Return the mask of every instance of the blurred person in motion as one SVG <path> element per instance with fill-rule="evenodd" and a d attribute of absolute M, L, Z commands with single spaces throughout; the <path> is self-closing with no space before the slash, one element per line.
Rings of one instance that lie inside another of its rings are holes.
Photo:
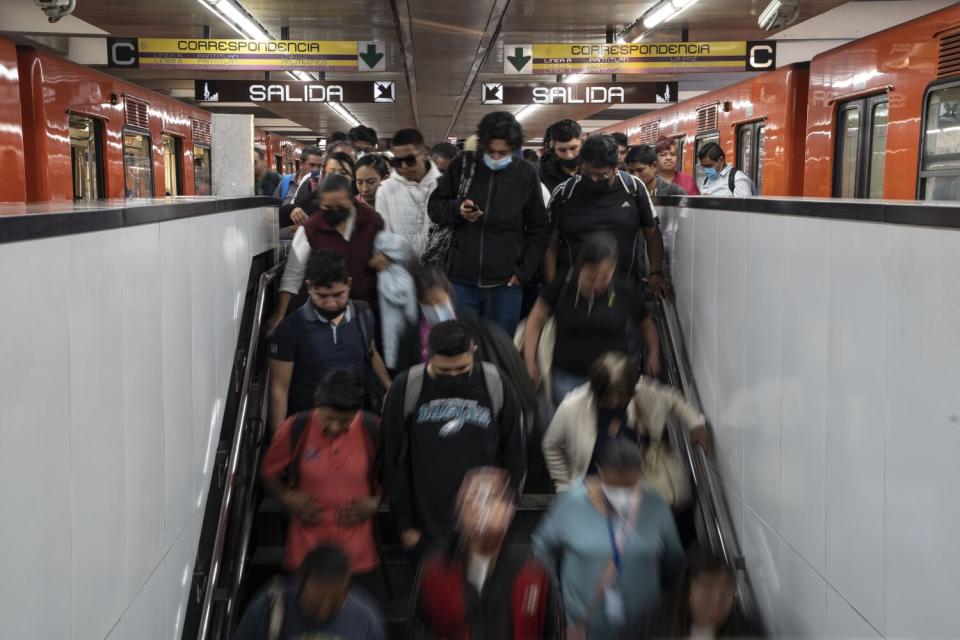
<path fill-rule="evenodd" d="M 360 157 L 376 151 L 378 143 L 378 139 L 377 132 L 373 128 L 362 125 L 358 125 L 349 130 L 348 137 L 354 148 L 358 153 Z"/>
<path fill-rule="evenodd" d="M 383 417 L 384 471 L 391 509 L 395 512 L 403 546 L 416 555 L 425 548 L 451 534 L 454 526 L 452 515 L 457 492 L 467 472 L 474 467 L 489 466 L 503 468 L 508 472 L 513 490 L 519 494 L 525 480 L 526 458 L 521 407 L 509 379 L 494 365 L 476 361 L 476 345 L 465 324 L 452 320 L 435 324 L 430 331 L 428 363 L 416 365 L 398 376 L 386 399 Z"/>
<path fill-rule="evenodd" d="M 281 180 L 281 176 L 277 173 L 271 170 L 269 164 L 266 153 L 263 149 L 256 148 L 254 151 L 254 163 L 255 195 L 262 196 L 273 196 Z"/>
<path fill-rule="evenodd" d="M 384 231 L 377 235 L 374 246 L 375 258 L 386 261 L 386 267 L 380 271 L 377 283 L 380 306 L 381 334 L 382 355 L 389 371 L 397 371 L 400 359 L 400 346 L 408 327 L 418 321 L 419 309 L 415 281 L 411 271 L 417 260 L 407 239 L 397 234 Z"/>
<path fill-rule="evenodd" d="M 645 486 L 643 479 L 644 460 L 638 448 L 631 442 L 616 439 L 606 447 L 598 460 L 598 475 L 588 477 L 557 498 L 533 536 L 534 552 L 558 575 L 566 613 L 567 639 L 601 638 L 630 639 L 652 637 L 657 623 L 662 590 L 672 584 L 683 562 L 683 551 L 670 509 L 659 493 Z"/>
<path fill-rule="evenodd" d="M 617 277 L 618 248 L 616 240 L 610 233 L 595 233 L 587 239 L 578 257 L 575 269 L 544 287 L 527 320 L 523 335 L 523 357 L 529 375 L 535 383 L 543 378 L 551 392 L 550 397 L 555 407 L 573 390 L 586 382 L 590 367 L 604 352 L 615 351 L 630 353 L 636 367 L 642 362 L 646 374 L 657 379 L 661 370 L 659 339 L 656 326 L 649 314 L 643 300 L 623 277 Z M 542 344 L 545 326 L 553 318 L 552 344 Z"/>
<path fill-rule="evenodd" d="M 362 411 L 366 393 L 362 378 L 352 370 L 329 372 L 317 387 L 313 409 L 302 411 L 285 420 L 274 434 L 261 466 L 261 477 L 266 490 L 278 498 L 291 517 L 282 565 L 284 571 L 293 572 L 300 566 L 309 550 L 321 543 L 334 544 L 348 556 L 354 582 L 374 593 L 376 585 L 375 570 L 380 562 L 374 538 L 374 519 L 380 503 L 377 455 L 379 444 L 379 427 L 377 418 Z"/>
<path fill-rule="evenodd" d="M 277 578 L 254 597 L 243 616 L 233 636 L 233 640 L 302 640 L 306 638 L 335 638 L 343 640 L 386 640 L 380 613 L 374 601 L 360 589 L 351 588 L 350 561 L 346 555 L 334 546 L 319 546 L 308 553 L 296 574 L 288 578 Z"/>
<path fill-rule="evenodd" d="M 304 149 L 300 157 L 300 167 L 297 172 L 289 174 L 283 176 L 275 194 L 285 204 L 292 203 L 295 199 L 299 188 L 312 173 L 320 171 L 323 165 L 323 152 L 318 147 L 312 146 Z M 281 219 L 281 226 L 289 226 L 289 221 L 285 225 Z M 305 215 L 298 223 L 306 219 Z"/>
<path fill-rule="evenodd" d="M 353 198 L 351 181 L 344 176 L 335 173 L 326 177 L 305 206 L 310 216 L 294 235 L 281 281 L 277 307 L 267 326 L 273 329 L 286 315 L 292 298 L 298 294 L 304 282 L 305 266 L 313 251 L 328 249 L 340 254 L 346 263 L 351 281 L 350 285 L 354 299 L 364 301 L 376 311 L 378 305 L 376 281 L 378 272 L 387 266 L 382 260 L 375 260 L 374 241 L 377 234 L 385 229 L 383 220 L 370 206 Z"/>
<path fill-rule="evenodd" d="M 428 555 L 422 564 L 413 591 L 412 616 L 410 622 L 410 637 L 415 640 L 441 638 L 469 638 L 473 640 L 510 640 L 559 639 L 563 637 L 562 612 L 549 570 L 531 555 L 527 545 L 510 544 L 505 538 L 517 504 L 504 470 L 477 467 L 466 475 L 456 500 L 457 522 L 456 533 L 445 546 Z"/>
<path fill-rule="evenodd" d="M 726 162 L 724 152 L 721 146 L 715 142 L 708 142 L 698 151 L 698 159 L 705 178 L 700 186 L 700 194 L 705 196 L 724 197 L 750 197 L 756 195 L 755 187 L 747 174 Z"/>
<path fill-rule="evenodd" d="M 736 581 L 734 572 L 722 557 L 708 550 L 695 547 L 687 553 L 687 560 L 673 591 L 671 600 L 663 606 L 658 637 L 695 640 L 717 638 L 761 638 L 765 636 L 761 628 L 745 617 L 736 601 Z"/>
<path fill-rule="evenodd" d="M 440 170 L 430 161 L 422 134 L 417 129 L 402 129 L 394 135 L 391 146 L 394 156 L 390 159 L 395 172 L 380 187 L 378 212 L 383 216 L 387 230 L 404 237 L 410 244 L 418 258 L 422 255 L 426 245 L 430 221 L 428 206 L 430 196 L 436 187 L 441 174 Z"/>
<path fill-rule="evenodd" d="M 335 153 L 344 153 L 350 156 L 355 163 L 357 156 L 356 149 L 351 141 L 348 133 L 338 131 L 333 133 L 327 138 L 326 150 L 328 157 Z"/>
<path fill-rule="evenodd" d="M 540 160 L 539 174 L 544 186 L 551 192 L 558 186 L 578 173 L 582 143 L 582 128 L 576 121 L 565 119 L 552 124 L 545 135 L 545 141 L 546 151 Z"/>
<path fill-rule="evenodd" d="M 459 155 L 460 151 L 454 144 L 447 142 L 442 142 L 433 146 L 431 150 L 431 159 L 433 163 L 441 173 L 446 173 L 447 169 L 456 159 Z"/>
<path fill-rule="evenodd" d="M 363 202 L 373 209 L 377 211 L 377 193 L 383 182 L 390 177 L 390 168 L 385 158 L 377 154 L 369 153 L 360 158 L 356 164 L 356 184 L 359 195 Z"/>
<path fill-rule="evenodd" d="M 678 140 L 664 137 L 658 140 L 655 148 L 658 159 L 657 171 L 659 176 L 667 182 L 675 184 L 684 190 L 687 195 L 700 195 L 695 179 L 690 175 L 682 171 L 679 163 Z"/>
<path fill-rule="evenodd" d="M 675 467 L 670 469 L 659 468 L 664 451 L 649 455 L 661 446 L 666 437 L 666 423 L 669 418 L 675 419 L 689 434 L 691 441 L 707 448 L 709 441 L 705 417 L 691 405 L 675 390 L 640 376 L 633 362 L 624 354 L 611 352 L 603 355 L 590 368 L 588 382 L 569 393 L 559 407 L 544 438 L 543 451 L 549 472 L 559 491 L 564 491 L 585 476 L 598 473 L 598 465 L 605 449 L 613 442 L 623 440 L 643 450 L 647 463 L 646 485 L 659 491 L 669 505 L 682 508 L 690 497 L 689 481 L 686 477 L 687 469 L 677 457 Z M 665 472 L 671 477 L 654 477 Z"/>
<path fill-rule="evenodd" d="M 378 388 L 373 378 L 385 389 L 390 386 L 390 379 L 376 345 L 376 323 L 372 311 L 363 302 L 351 300 L 351 279 L 343 258 L 333 250 L 321 250 L 312 254 L 306 268 L 307 302 L 280 323 L 270 338 L 270 403 L 269 412 L 271 432 L 275 433 L 286 417 L 313 407 L 313 396 L 317 386 L 329 371 L 350 370 L 360 374 L 372 397 Z"/>
<path fill-rule="evenodd" d="M 571 178 L 554 191 L 550 206 L 553 231 L 545 260 L 544 270 L 547 283 L 566 277 L 566 272 L 574 267 L 583 244 L 590 235 L 599 231 L 611 232 L 619 243 L 618 274 L 634 287 L 638 285 L 644 269 L 643 263 L 644 247 L 650 266 L 648 285 L 657 295 L 665 295 L 669 290 L 663 272 L 664 247 L 657 215 L 646 189 L 640 180 L 619 169 L 619 152 L 615 139 L 605 135 L 595 135 L 585 141 L 581 150 L 579 174 Z"/>
<path fill-rule="evenodd" d="M 628 152 L 629 144 L 628 138 L 623 132 L 613 132 L 609 134 L 617 144 L 619 159 L 619 168 L 622 170 L 626 170 L 625 163 L 626 156 Z"/>
<path fill-rule="evenodd" d="M 456 162 L 442 178 L 430 198 L 429 213 L 431 220 L 439 225 L 452 225 L 454 234 L 448 274 L 454 284 L 459 312 L 488 318 L 499 324 L 508 335 L 513 334 L 520 317 L 524 285 L 533 279 L 542 260 L 549 234 L 549 223 L 537 172 L 528 162 L 515 161 L 514 152 L 522 147 L 523 131 L 511 112 L 496 112 L 485 115 L 478 126 L 477 135 L 481 157 L 473 165 L 475 169 L 466 197 L 459 197 L 462 164 Z"/>
<path fill-rule="evenodd" d="M 651 197 L 662 196 L 684 196 L 688 194 L 679 184 L 668 182 L 658 174 L 659 159 L 654 147 L 647 145 L 641 145 L 630 148 L 625 159 L 626 170 L 632 175 L 642 181 Z"/>

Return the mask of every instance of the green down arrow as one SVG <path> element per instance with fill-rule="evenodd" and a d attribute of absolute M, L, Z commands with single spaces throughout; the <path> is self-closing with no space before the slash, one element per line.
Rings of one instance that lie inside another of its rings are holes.
<path fill-rule="evenodd" d="M 507 59 L 515 68 L 517 72 L 520 72 L 527 64 L 531 60 L 531 56 L 523 56 L 523 47 L 516 47 L 515 50 L 514 56 L 508 56 Z"/>
<path fill-rule="evenodd" d="M 360 53 L 359 58 L 371 69 L 375 68 L 376 66 L 385 55 L 377 52 L 375 44 L 367 44 L 366 53 Z"/>

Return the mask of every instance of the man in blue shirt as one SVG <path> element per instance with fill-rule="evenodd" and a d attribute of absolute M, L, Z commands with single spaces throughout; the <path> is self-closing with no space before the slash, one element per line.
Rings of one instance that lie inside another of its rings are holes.
<path fill-rule="evenodd" d="M 285 418 L 300 411 L 313 408 L 313 397 L 317 386 L 327 372 L 335 370 L 352 370 L 362 375 L 369 389 L 375 375 L 385 390 L 391 382 L 375 344 L 376 328 L 374 316 L 367 304 L 349 299 L 351 280 L 344 259 L 333 250 L 320 250 L 313 253 L 308 262 L 305 275 L 308 297 L 304 305 L 281 321 L 271 337 L 270 384 L 270 426 L 273 433 Z"/>
<path fill-rule="evenodd" d="M 234 640 L 300 640 L 304 638 L 336 638 L 342 640 L 385 640 L 385 635 L 378 610 L 371 598 L 360 590 L 350 588 L 350 567 L 348 558 L 334 546 L 319 546 L 308 554 L 297 573 L 289 579 L 278 578 L 255 597 L 247 609 L 234 635 Z"/>

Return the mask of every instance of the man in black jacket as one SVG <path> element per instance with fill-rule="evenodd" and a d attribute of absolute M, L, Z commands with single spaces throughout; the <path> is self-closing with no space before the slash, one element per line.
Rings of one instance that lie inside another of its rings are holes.
<path fill-rule="evenodd" d="M 421 549 L 450 535 L 454 529 L 453 509 L 457 492 L 468 470 L 482 466 L 500 467 L 508 472 L 514 493 L 520 494 L 526 474 L 526 458 L 521 408 L 509 379 L 495 366 L 474 360 L 475 343 L 463 322 L 453 320 L 439 323 L 431 331 L 428 344 L 428 363 L 414 367 L 397 377 L 386 398 L 382 422 L 384 472 L 391 508 L 396 515 L 403 545 L 410 550 Z"/>
<path fill-rule="evenodd" d="M 542 182 L 551 192 L 558 186 L 577 173 L 579 166 L 579 159 L 582 143 L 581 139 L 582 129 L 578 122 L 566 119 L 552 124 L 548 128 L 546 136 L 549 140 L 549 151 L 544 155 L 540 165 L 540 177 Z"/>
<path fill-rule="evenodd" d="M 479 315 L 491 319 L 512 335 L 519 320 L 524 285 L 532 279 L 543 258 L 550 232 L 550 227 L 537 170 L 528 163 L 515 158 L 514 151 L 522 147 L 523 133 L 519 124 L 510 112 L 494 112 L 483 117 L 477 132 L 480 153 L 476 162 L 469 166 L 465 176 L 462 163 L 454 163 L 439 182 L 429 201 L 428 212 L 432 222 L 453 227 L 454 239 L 450 257 L 449 276 L 454 285 L 459 313 Z"/>

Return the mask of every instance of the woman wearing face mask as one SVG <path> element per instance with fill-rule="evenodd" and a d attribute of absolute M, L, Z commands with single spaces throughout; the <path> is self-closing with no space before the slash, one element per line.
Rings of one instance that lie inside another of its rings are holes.
<path fill-rule="evenodd" d="M 659 140 L 656 145 L 656 151 L 658 160 L 657 167 L 657 174 L 666 182 L 675 184 L 683 189 L 689 195 L 701 195 L 693 177 L 681 171 L 678 165 L 678 149 L 676 140 L 664 137 Z"/>
<path fill-rule="evenodd" d="M 643 301 L 622 277 L 617 277 L 618 249 L 617 242 L 611 234 L 603 232 L 590 235 L 582 246 L 575 269 L 544 287 L 528 318 L 523 338 L 523 357 L 529 376 L 537 383 L 542 375 L 554 407 L 571 391 L 586 382 L 590 366 L 603 352 L 614 351 L 631 353 L 639 364 L 643 350 L 644 372 L 655 379 L 660 373 L 659 342 L 656 327 L 649 315 Z M 555 339 L 552 344 L 540 344 L 545 325 L 552 316 L 555 323 Z"/>
<path fill-rule="evenodd" d="M 734 572 L 721 557 L 707 550 L 695 548 L 689 552 L 687 561 L 673 592 L 672 601 L 663 608 L 660 632 L 660 637 L 706 640 L 714 638 L 764 638 L 762 630 L 746 618 L 736 603 L 736 582 Z"/>
<path fill-rule="evenodd" d="M 362 156 L 356 163 L 356 183 L 360 198 L 370 207 L 376 209 L 376 195 L 383 180 L 387 179 L 390 174 L 390 169 L 388 164 L 382 156 L 373 153 Z"/>
<path fill-rule="evenodd" d="M 588 477 L 557 498 L 533 536 L 535 554 L 558 573 L 567 619 L 567 638 L 643 639 L 652 636 L 660 606 L 662 589 L 672 583 L 683 561 L 683 552 L 670 509 L 658 492 L 643 486 L 643 457 L 635 444 L 617 439 L 605 447 L 598 459 L 598 475 Z"/>

